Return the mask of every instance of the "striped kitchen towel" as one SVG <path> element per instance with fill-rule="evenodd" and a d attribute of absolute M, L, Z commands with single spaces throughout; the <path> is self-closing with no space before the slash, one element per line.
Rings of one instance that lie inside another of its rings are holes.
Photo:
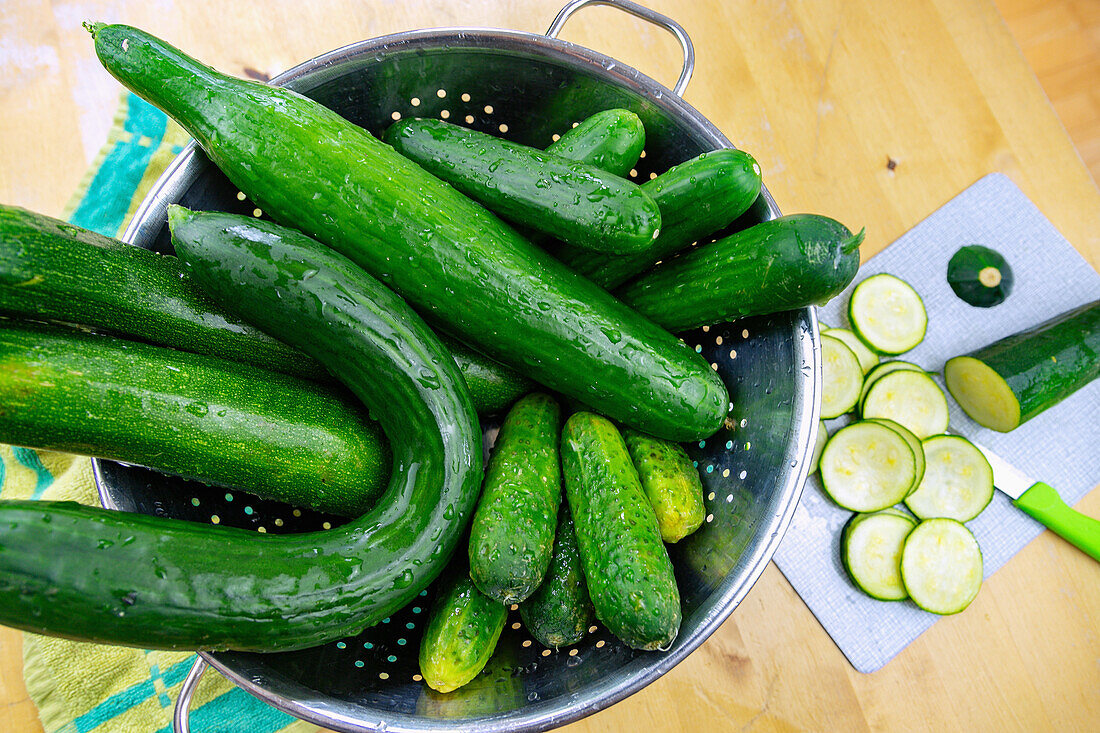
<path fill-rule="evenodd" d="M 196 657 L 194 653 L 153 651 L 76 642 L 27 633 L 23 635 L 24 676 L 28 693 L 36 705 L 46 733 L 146 733 L 171 731 L 172 710 L 180 688 Z M 107 141 L 63 214 L 70 222 L 109 236 L 119 236 L 150 188 L 187 141 L 187 135 L 164 114 L 132 94 L 124 93 Z M 0 445 L 0 499 L 70 500 L 93 505 L 99 505 L 89 458 Z M 261 702 L 208 668 L 192 698 L 190 722 L 194 733 L 304 733 L 318 729 Z"/>

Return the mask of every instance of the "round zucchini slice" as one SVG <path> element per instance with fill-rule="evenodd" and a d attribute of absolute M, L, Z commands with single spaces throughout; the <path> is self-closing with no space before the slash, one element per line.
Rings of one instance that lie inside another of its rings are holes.
<path fill-rule="evenodd" d="M 841 541 L 841 552 L 844 566 L 855 585 L 868 595 L 879 600 L 890 601 L 903 600 L 909 597 L 901 578 L 900 567 L 901 556 L 907 535 L 917 526 L 917 521 L 903 512 L 893 509 L 887 509 L 879 512 L 853 515 L 844 528 Z"/>
<path fill-rule="evenodd" d="M 900 567 L 902 580 L 909 595 L 920 608 L 941 615 L 958 613 L 965 609 L 977 595 L 983 578 L 983 560 L 980 548 L 974 536 L 966 526 L 956 520 L 947 518 L 936 518 L 923 521 L 909 533 L 903 548 Z"/>
<path fill-rule="evenodd" d="M 913 484 L 916 468 L 915 454 L 909 444 L 898 432 L 874 421 L 859 421 L 840 429 L 830 438 L 822 452 L 819 467 L 824 490 L 840 507 L 858 512 L 873 512 L 893 506 L 904 499 Z"/>
<path fill-rule="evenodd" d="M 1004 257 L 996 251 L 981 245 L 974 244 L 962 247 L 953 255 L 948 264 L 947 281 L 954 293 L 962 300 L 972 306 L 986 308 L 998 305 L 1006 299 L 1011 291 L 1014 280 L 1012 271 Z"/>
<path fill-rule="evenodd" d="M 905 499 L 905 504 L 920 519 L 946 517 L 965 522 L 975 518 L 990 503 L 994 491 L 993 472 L 983 454 L 964 437 L 952 435 L 935 435 L 921 442 L 926 461 L 925 474 L 916 491 Z"/>
<path fill-rule="evenodd" d="M 841 340 L 851 349 L 856 356 L 865 375 L 881 362 L 879 356 L 865 345 L 853 331 L 840 328 L 829 328 L 822 331 L 822 335 L 828 335 Z"/>
<path fill-rule="evenodd" d="M 882 273 L 866 278 L 853 290 L 849 304 L 849 321 L 854 332 L 873 350 L 881 354 L 897 355 L 915 348 L 923 340 L 927 326 L 927 314 L 921 298 L 909 284 L 893 275 Z"/>
<path fill-rule="evenodd" d="M 835 418 L 851 410 L 856 406 L 863 383 L 863 374 L 858 358 L 851 349 L 840 340 L 824 334 L 821 338 L 821 353 L 823 373 L 822 382 L 822 398 L 821 417 L 825 419 Z"/>
<path fill-rule="evenodd" d="M 949 420 L 948 405 L 942 389 L 927 373 L 908 370 L 897 370 L 878 379 L 869 390 L 864 400 L 861 415 L 864 419 L 875 418 L 885 418 L 895 421 L 909 430 L 921 440 L 930 436 L 943 433 L 947 430 Z"/>

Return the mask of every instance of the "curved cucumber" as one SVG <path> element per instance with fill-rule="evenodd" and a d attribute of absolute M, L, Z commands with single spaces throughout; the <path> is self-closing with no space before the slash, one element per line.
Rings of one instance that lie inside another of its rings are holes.
<path fill-rule="evenodd" d="M 97 53 L 106 68 L 127 86 L 166 111 L 195 136 L 213 162 L 265 211 L 340 251 L 409 300 L 410 304 L 455 336 L 552 389 L 582 400 L 612 417 L 657 436 L 684 441 L 709 436 L 722 425 L 730 401 L 723 382 L 694 350 L 544 254 L 478 205 L 332 111 L 290 90 L 229 77 L 202 65 L 162 41 L 129 26 L 93 26 Z"/>
<path fill-rule="evenodd" d="M 113 459 L 220 485 L 244 489 L 262 497 L 345 515 L 365 512 L 381 492 L 389 473 L 389 447 L 377 425 L 346 391 L 228 361 L 104 336 L 39 325 L 6 323 L 0 334 L 0 442 Z"/>
<path fill-rule="evenodd" d="M 1007 337 L 968 354 L 947 360 L 944 370 L 946 385 L 954 398 L 972 419 L 990 429 L 1007 432 L 1065 399 L 1100 375 L 1100 299 L 1068 311 L 1030 329 Z"/>
<path fill-rule="evenodd" d="M 193 215 L 176 207 L 170 213 L 179 251 L 204 289 L 261 327 L 277 330 L 292 344 L 308 350 L 377 413 L 392 446 L 393 468 L 387 490 L 373 510 L 335 529 L 299 534 L 266 534 L 63 503 L 0 501 L 0 623 L 30 631 L 83 640 L 148 648 L 274 651 L 306 648 L 355 634 L 404 606 L 436 577 L 452 553 L 475 502 L 481 478 L 481 433 L 462 378 L 429 328 L 396 295 L 348 261 L 298 233 L 256 219 L 209 213 L 233 225 L 218 234 L 191 241 L 185 232 Z"/>
<path fill-rule="evenodd" d="M 659 266 L 616 291 L 621 300 L 639 313 L 671 331 L 676 332 L 746 316 L 767 314 L 823 303 L 841 292 L 854 278 L 859 265 L 858 247 L 863 238 L 862 232 L 854 235 L 840 223 L 827 217 L 807 214 L 794 214 L 761 223 L 707 245 L 701 245 Z"/>
<path fill-rule="evenodd" d="M 519 611 L 525 627 L 537 641 L 548 647 L 558 648 L 580 642 L 595 619 L 595 613 L 589 596 L 572 517 L 567 504 L 560 509 L 551 561 L 541 585 L 520 606 Z"/>
<path fill-rule="evenodd" d="M 436 691 L 446 693 L 461 687 L 475 678 L 483 669 L 493 653 L 507 618 L 507 608 L 499 602 L 482 594 L 464 571 L 465 565 L 457 563 L 449 571 L 451 576 L 444 579 L 423 635 L 419 652 L 419 666 L 425 683 Z"/>
<path fill-rule="evenodd" d="M 562 433 L 562 460 L 567 499 L 573 516 L 587 586 L 597 617 L 615 636 L 632 648 L 646 650 L 666 649 L 676 638 L 681 620 L 680 596 L 669 557 L 663 543 L 655 516 L 642 488 L 622 438 L 611 421 L 591 413 L 577 412 L 567 420 Z"/>
<path fill-rule="evenodd" d="M 523 601 L 539 586 L 550 562 L 558 511 L 562 495 L 559 450 L 561 416 L 559 404 L 547 394 L 535 393 L 520 399 L 508 413 L 499 432 L 487 468 L 481 496 L 472 521 L 469 547 L 470 575 L 479 590 L 500 603 L 511 604 Z"/>
<path fill-rule="evenodd" d="M 592 115 L 564 133 L 561 137 L 546 148 L 546 152 L 574 161 L 583 162 L 613 175 L 625 177 L 637 162 L 645 144 L 645 132 L 640 118 L 634 113 L 624 109 L 608 109 Z"/>
<path fill-rule="evenodd" d="M 998 305 L 1006 299 L 1011 291 L 1014 280 L 1012 271 L 1004 257 L 994 250 L 980 245 L 967 245 L 959 249 L 951 258 L 948 264 L 947 281 L 954 293 L 965 302 L 972 306 L 986 308 Z"/>
<path fill-rule="evenodd" d="M 436 119 L 410 118 L 393 123 L 383 137 L 394 149 L 502 217 L 583 248 L 611 252 L 630 252 L 647 247 L 659 233 L 662 215 L 655 201 L 635 184 L 589 165 Z"/>
<path fill-rule="evenodd" d="M 721 149 L 704 153 L 672 168 L 640 186 L 657 203 L 662 215 L 661 233 L 650 245 L 634 253 L 618 254 L 603 253 L 566 246 L 554 253 L 557 258 L 579 273 L 605 288 L 612 289 L 645 271 L 657 262 L 676 253 L 696 240 L 719 231 L 747 210 L 758 197 L 762 185 L 759 165 L 747 152 L 731 149 Z"/>
<path fill-rule="evenodd" d="M 214 356 L 318 381 L 333 382 L 331 375 L 317 360 L 245 323 L 222 308 L 197 287 L 176 257 L 160 255 L 34 212 L 0 205 L 0 313 L 9 317 L 74 324 L 177 349 Z M 531 383 L 511 370 L 453 340 L 444 338 L 470 389 L 474 404 L 481 413 L 504 409 L 531 387 Z"/>
<path fill-rule="evenodd" d="M 663 542 L 675 543 L 692 533 L 700 527 L 705 517 L 702 485 L 698 471 L 685 451 L 679 444 L 651 437 L 625 428 L 622 435 L 644 491 L 655 513 Z"/>

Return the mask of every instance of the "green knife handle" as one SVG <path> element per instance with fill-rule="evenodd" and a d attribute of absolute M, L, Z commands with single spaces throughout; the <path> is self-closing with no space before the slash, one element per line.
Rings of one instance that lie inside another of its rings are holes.
<path fill-rule="evenodd" d="M 1016 506 L 1095 559 L 1100 561 L 1100 521 L 1084 515 L 1066 505 L 1054 489 L 1044 482 L 1038 482 L 1023 493 L 1019 499 L 1012 501 Z"/>

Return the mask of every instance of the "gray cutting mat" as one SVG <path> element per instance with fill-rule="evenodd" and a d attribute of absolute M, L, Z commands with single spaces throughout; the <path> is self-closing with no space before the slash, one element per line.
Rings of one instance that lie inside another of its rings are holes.
<path fill-rule="evenodd" d="M 855 281 L 886 271 L 908 281 L 923 298 L 930 318 L 924 343 L 900 357 L 939 373 L 945 361 L 1100 297 L 1100 276 L 1007 177 L 992 173 L 979 180 L 866 263 Z M 940 618 L 921 610 L 910 602 L 880 602 L 865 596 L 850 583 L 839 558 L 839 535 L 851 514 L 827 500 L 816 475 L 809 479 L 795 515 L 773 560 L 855 668 L 864 673 L 879 669 Z M 1100 481 L 1100 383 L 1099 379 L 1007 435 L 982 428 L 967 417 L 948 394 L 951 428 L 985 445 L 1034 478 L 1051 484 L 1071 507 Z M 991 247 L 1005 256 L 1016 278 L 1012 293 L 1002 304 L 988 309 L 969 306 L 954 295 L 946 281 L 946 264 L 959 247 L 974 243 Z M 1013 507 L 1003 494 L 996 492 L 992 503 L 968 525 L 982 548 L 987 578 L 1046 528 Z M 849 289 L 818 311 L 823 324 L 846 327 Z M 842 418 L 827 422 L 830 433 L 842 425 Z"/>

